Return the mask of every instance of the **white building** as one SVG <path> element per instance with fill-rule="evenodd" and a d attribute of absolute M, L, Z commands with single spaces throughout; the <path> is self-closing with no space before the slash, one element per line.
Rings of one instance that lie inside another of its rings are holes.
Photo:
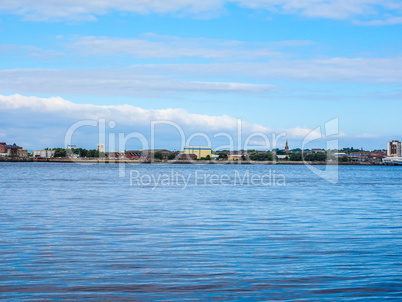
<path fill-rule="evenodd" d="M 41 158 L 50 158 L 54 157 L 55 151 L 53 150 L 33 150 L 33 157 L 36 158 L 40 157 Z"/>
<path fill-rule="evenodd" d="M 106 149 L 105 151 L 105 144 L 97 144 L 97 150 L 101 153 L 105 153 Z"/>
<path fill-rule="evenodd" d="M 337 153 L 334 153 L 333 156 L 337 158 L 343 157 L 344 156 L 348 156 L 348 154 L 341 152 Z"/>
<path fill-rule="evenodd" d="M 387 157 L 382 159 L 382 160 L 384 163 L 395 164 L 401 165 L 402 163 L 402 157 L 398 157 L 395 156 L 391 157 Z"/>
<path fill-rule="evenodd" d="M 390 157 L 398 157 L 402 156 L 402 143 L 397 140 L 393 140 L 392 142 L 388 142 L 387 147 L 387 156 Z"/>

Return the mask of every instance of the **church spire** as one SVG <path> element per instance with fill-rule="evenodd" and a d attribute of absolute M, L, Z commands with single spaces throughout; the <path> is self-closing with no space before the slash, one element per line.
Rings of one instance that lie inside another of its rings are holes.
<path fill-rule="evenodd" d="M 287 154 L 289 151 L 288 140 L 286 140 L 285 151 Z"/>

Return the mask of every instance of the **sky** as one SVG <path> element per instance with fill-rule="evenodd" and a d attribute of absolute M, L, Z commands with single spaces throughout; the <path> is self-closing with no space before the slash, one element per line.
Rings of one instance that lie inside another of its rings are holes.
<path fill-rule="evenodd" d="M 79 127 L 71 136 L 71 144 L 90 149 L 96 148 L 103 118 L 106 122 L 105 138 L 110 150 L 145 148 L 144 140 L 154 147 L 178 150 L 188 144 L 211 145 L 215 150 L 233 144 L 237 150 L 246 147 L 260 149 L 283 148 L 287 139 L 291 148 L 300 148 L 311 133 L 314 139 L 304 147 L 309 148 L 325 148 L 329 140 L 336 140 L 340 148 L 347 147 L 363 148 L 369 150 L 386 148 L 386 142 L 393 139 L 402 140 L 399 127 L 402 108 L 402 2 L 395 0 L 302 0 L 228 0 L 125 0 L 83 1 L 15 0 L 0 2 L 0 141 L 17 144 L 28 149 L 63 147 L 66 143 L 66 133 L 80 121 L 95 121 L 97 125 Z M 338 126 L 336 133 L 329 137 L 324 125 L 335 120 Z M 119 134 L 127 140 L 120 146 Z"/>

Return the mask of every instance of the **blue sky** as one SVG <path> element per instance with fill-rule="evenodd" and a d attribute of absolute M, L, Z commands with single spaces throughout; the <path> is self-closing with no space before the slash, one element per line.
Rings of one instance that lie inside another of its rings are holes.
<path fill-rule="evenodd" d="M 287 137 L 292 147 L 298 147 L 309 132 L 334 118 L 339 118 L 339 146 L 370 149 L 385 148 L 389 139 L 401 139 L 399 127 L 402 93 L 402 2 L 393 0 L 325 1 L 237 0 L 233 1 L 211 0 L 201 2 L 189 0 L 109 1 L 39 1 L 17 0 L 0 4 L 0 141 L 15 142 L 30 149 L 63 145 L 65 132 L 71 124 L 83 119 L 105 118 L 116 122 L 118 131 L 125 133 L 137 131 L 149 136 L 150 120 L 168 119 L 179 124 L 189 133 L 203 131 L 211 136 L 221 131 L 235 134 L 235 118 L 244 121 L 245 132 L 287 133 L 278 143 L 281 148 Z M 75 144 L 88 148 L 94 148 L 96 131 L 88 130 L 75 137 Z M 177 137 L 168 131 L 157 140 L 157 146 L 177 149 Z M 318 140 L 313 147 L 325 147 L 325 140 Z M 213 146 L 219 145 L 219 141 L 211 139 Z"/>

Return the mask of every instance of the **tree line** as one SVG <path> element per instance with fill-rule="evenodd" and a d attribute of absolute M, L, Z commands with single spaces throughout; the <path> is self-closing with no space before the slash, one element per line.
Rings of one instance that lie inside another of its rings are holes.
<path fill-rule="evenodd" d="M 74 154 L 83 157 L 95 158 L 104 157 L 108 155 L 100 153 L 99 150 L 94 149 L 74 148 L 71 149 L 57 148 L 52 149 L 55 151 L 54 157 L 65 157 Z M 296 161 L 325 161 L 330 158 L 326 155 L 328 154 L 322 152 L 312 153 L 293 152 L 293 153 L 287 155 L 285 160 Z M 274 159 L 275 153 L 269 151 L 265 152 L 259 151 L 260 152 L 249 153 L 248 158 L 244 154 L 241 158 L 242 160 L 261 161 L 271 161 Z M 156 152 L 153 154 L 153 158 L 163 160 L 163 154 L 160 152 Z M 218 154 L 220 160 L 227 160 L 228 156 L 226 153 L 222 152 Z M 168 156 L 168 160 L 173 160 L 177 157 L 175 153 L 170 153 Z M 201 158 L 201 160 L 211 160 L 209 155 L 205 158 Z M 280 155 L 278 151 L 276 154 Z"/>
<path fill-rule="evenodd" d="M 65 157 L 69 155 L 74 154 L 81 156 L 79 157 L 83 157 L 98 158 L 101 154 L 101 157 L 107 156 L 103 153 L 100 153 L 99 150 L 93 149 L 89 149 L 89 150 L 82 148 L 74 148 L 70 149 L 58 148 L 54 148 L 55 154 L 54 152 L 54 157 Z"/>

